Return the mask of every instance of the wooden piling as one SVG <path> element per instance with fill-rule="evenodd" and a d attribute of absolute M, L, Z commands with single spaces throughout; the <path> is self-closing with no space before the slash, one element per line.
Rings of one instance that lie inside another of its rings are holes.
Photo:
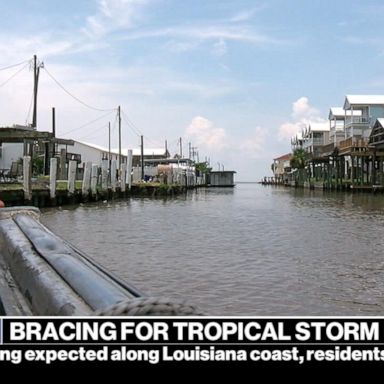
<path fill-rule="evenodd" d="M 92 168 L 92 164 L 91 162 L 87 162 L 85 165 L 83 177 L 82 190 L 82 194 L 83 198 L 88 196 L 90 191 L 91 179 Z"/>
<path fill-rule="evenodd" d="M 128 185 L 128 189 L 131 190 L 132 184 L 132 158 L 133 152 L 132 150 L 128 150 L 127 162 L 126 177 L 126 184 Z"/>
<path fill-rule="evenodd" d="M 67 175 L 66 170 L 66 151 L 63 147 L 60 152 L 60 180 L 65 180 Z"/>
<path fill-rule="evenodd" d="M 97 191 L 98 173 L 98 166 L 96 165 L 92 165 L 91 174 L 91 190 L 92 196 L 96 197 L 97 195 Z"/>
<path fill-rule="evenodd" d="M 117 167 L 116 160 L 112 160 L 111 163 L 111 188 L 113 192 L 116 192 L 116 173 Z"/>
<path fill-rule="evenodd" d="M 23 183 L 24 199 L 28 201 L 31 201 L 32 197 L 32 186 L 31 182 L 32 170 L 31 156 L 24 156 L 23 159 Z"/>
<path fill-rule="evenodd" d="M 73 160 L 71 160 L 69 161 L 68 172 L 68 178 L 67 187 L 69 194 L 73 195 L 75 191 L 76 169 L 77 171 L 77 162 Z"/>
<path fill-rule="evenodd" d="M 50 161 L 50 182 L 49 186 L 50 190 L 50 195 L 51 199 L 54 199 L 56 195 L 56 189 L 57 169 L 57 158 L 51 158 Z"/>
<path fill-rule="evenodd" d="M 121 192 L 125 192 L 126 190 L 126 163 L 122 163 L 120 167 L 120 188 Z"/>
<path fill-rule="evenodd" d="M 108 165 L 109 161 L 107 159 L 103 159 L 102 161 L 101 168 L 102 171 L 101 176 L 101 188 L 103 192 L 107 192 L 108 188 Z"/>

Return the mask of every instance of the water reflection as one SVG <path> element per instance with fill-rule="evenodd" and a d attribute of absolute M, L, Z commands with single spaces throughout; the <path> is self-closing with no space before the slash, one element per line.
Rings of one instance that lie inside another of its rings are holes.
<path fill-rule="evenodd" d="M 384 243 L 381 236 L 384 213 L 384 195 L 335 193 L 260 186 L 256 184 L 239 184 L 233 189 L 203 189 L 170 199 L 151 199 L 145 198 L 85 205 L 72 208 L 45 210 L 42 220 L 48 227 L 57 232 L 116 273 L 152 295 L 186 298 L 198 304 L 209 314 L 218 315 L 382 315 L 384 308 L 382 296 L 384 289 Z"/>

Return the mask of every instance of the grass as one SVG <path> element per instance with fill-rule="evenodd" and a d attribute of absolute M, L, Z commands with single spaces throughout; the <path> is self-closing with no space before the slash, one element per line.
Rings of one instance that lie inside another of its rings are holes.
<path fill-rule="evenodd" d="M 64 191 L 62 190 L 67 190 L 68 185 L 67 181 L 58 181 L 56 184 L 56 189 L 59 190 Z M 82 189 L 82 181 L 78 181 L 80 180 L 76 181 L 75 182 L 75 189 L 78 190 Z"/>

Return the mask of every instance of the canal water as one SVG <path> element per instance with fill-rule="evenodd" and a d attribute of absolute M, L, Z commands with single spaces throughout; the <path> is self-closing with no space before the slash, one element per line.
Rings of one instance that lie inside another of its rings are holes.
<path fill-rule="evenodd" d="M 384 195 L 336 193 L 239 183 L 234 189 L 201 189 L 176 198 L 160 199 L 140 198 L 57 209 L 43 210 L 42 223 L 83 250 L 116 274 L 130 282 L 149 295 L 187 300 L 198 305 L 207 315 L 252 315 L 256 316 L 287 315 L 384 315 Z"/>

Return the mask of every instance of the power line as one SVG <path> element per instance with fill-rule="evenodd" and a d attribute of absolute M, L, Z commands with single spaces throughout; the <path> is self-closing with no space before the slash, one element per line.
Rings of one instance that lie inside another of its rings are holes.
<path fill-rule="evenodd" d="M 142 134 L 139 129 L 135 126 L 129 118 L 124 111 L 121 111 L 125 121 L 127 125 L 137 136 L 141 136 Z"/>
<path fill-rule="evenodd" d="M 6 70 L 12 68 L 19 66 L 26 63 L 28 63 L 32 60 L 28 59 L 30 60 L 25 60 L 22 62 L 15 64 L 11 65 L 1 68 L 0 67 L 0 71 Z"/>
<path fill-rule="evenodd" d="M 102 112 L 111 111 L 115 110 L 115 108 L 113 109 L 102 109 L 94 107 L 86 103 L 77 97 L 75 96 L 64 87 L 48 70 L 45 66 L 44 68 L 46 72 L 57 85 L 66 93 L 71 97 L 84 106 L 90 109 Z"/>
<path fill-rule="evenodd" d="M 106 133 L 104 132 L 102 132 L 96 135 L 93 135 L 94 133 L 106 128 L 108 128 L 108 124 L 103 124 L 105 125 L 101 126 L 100 127 L 95 129 L 90 133 L 86 135 L 80 137 L 77 139 L 81 140 L 85 138 L 89 138 L 91 136 L 92 136 L 91 138 L 95 138 L 100 136 L 102 135 L 106 135 Z"/>
<path fill-rule="evenodd" d="M 145 139 L 150 142 L 156 146 L 161 146 L 159 143 L 153 140 L 147 136 L 143 134 L 129 118 L 123 110 L 122 112 L 123 120 L 126 124 L 131 130 L 134 133 L 139 137 L 143 135 Z"/>
<path fill-rule="evenodd" d="M 71 133 L 75 131 L 83 128 L 95 122 L 96 122 L 109 115 L 114 111 L 112 110 L 107 113 L 91 121 L 80 126 L 70 130 L 64 133 L 61 134 L 64 135 Z"/>
<path fill-rule="evenodd" d="M 5 85 L 16 76 L 28 66 L 29 62 L 27 64 L 13 74 L 6 80 L 2 83 L 1 82 L 0 87 L 3 87 Z"/>

